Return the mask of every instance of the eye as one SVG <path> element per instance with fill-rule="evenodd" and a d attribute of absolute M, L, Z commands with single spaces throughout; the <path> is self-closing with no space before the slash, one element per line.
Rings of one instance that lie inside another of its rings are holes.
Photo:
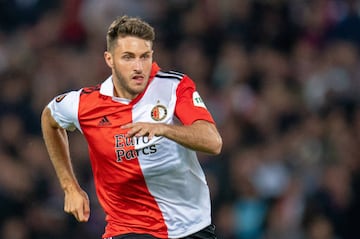
<path fill-rule="evenodd" d="M 149 54 L 145 54 L 140 57 L 145 60 L 150 58 L 150 55 Z"/>
<path fill-rule="evenodd" d="M 124 55 L 123 54 L 122 59 L 127 60 L 131 60 L 133 57 L 130 55 Z"/>

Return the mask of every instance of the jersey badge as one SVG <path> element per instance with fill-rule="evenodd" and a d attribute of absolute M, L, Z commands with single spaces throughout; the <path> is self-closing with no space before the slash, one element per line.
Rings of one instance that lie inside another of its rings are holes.
<path fill-rule="evenodd" d="M 206 108 L 206 107 L 202 99 L 197 91 L 193 92 L 193 104 L 196 106 Z"/>
<path fill-rule="evenodd" d="M 56 97 L 55 101 L 58 103 L 62 101 L 66 96 L 68 94 L 64 93 L 66 94 L 62 94 Z"/>
<path fill-rule="evenodd" d="M 151 111 L 151 118 L 156 121 L 160 121 L 164 119 L 167 115 L 167 108 L 165 106 L 158 104 L 154 106 Z"/>

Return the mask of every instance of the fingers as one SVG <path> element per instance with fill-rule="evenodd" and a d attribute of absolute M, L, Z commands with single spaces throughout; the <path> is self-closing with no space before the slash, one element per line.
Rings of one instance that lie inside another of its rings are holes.
<path fill-rule="evenodd" d="M 132 123 L 127 124 L 120 127 L 123 129 L 129 129 L 126 134 L 126 137 L 131 137 L 135 136 L 135 135 L 138 131 L 141 128 L 139 127 L 135 127 L 136 125 Z"/>
<path fill-rule="evenodd" d="M 90 216 L 90 207 L 88 199 L 85 204 L 84 202 L 83 214 L 82 221 L 84 222 L 88 221 L 88 220 Z"/>
<path fill-rule="evenodd" d="M 80 205 L 79 211 L 78 209 L 75 213 L 75 215 L 76 219 L 80 222 L 87 222 L 89 218 L 90 212 L 89 205 L 87 201 L 85 201 L 84 200 L 82 208 Z"/>
<path fill-rule="evenodd" d="M 77 195 L 65 196 L 65 198 L 64 211 L 68 213 L 73 215 L 76 219 L 77 221 L 82 222 L 86 222 L 89 220 L 90 214 L 90 209 L 89 200 L 86 194 L 82 195 Z"/>
<path fill-rule="evenodd" d="M 135 127 L 131 129 L 127 132 L 127 137 L 135 137 L 133 136 L 137 137 L 146 136 L 147 132 L 144 128 L 139 127 Z"/>
<path fill-rule="evenodd" d="M 136 137 L 147 136 L 149 139 L 150 140 L 155 136 L 161 135 L 159 134 L 161 125 L 159 124 L 155 124 L 140 122 L 136 122 L 138 123 L 130 123 L 122 126 L 121 128 L 124 129 L 129 129 L 126 134 L 126 137 Z"/>
<path fill-rule="evenodd" d="M 77 208 L 74 207 L 73 209 L 65 210 L 65 212 L 66 212 L 73 215 L 76 219 L 77 221 L 82 222 L 87 222 L 89 219 L 90 215 L 90 211 L 89 207 L 87 203 L 84 203 L 84 205 Z"/>

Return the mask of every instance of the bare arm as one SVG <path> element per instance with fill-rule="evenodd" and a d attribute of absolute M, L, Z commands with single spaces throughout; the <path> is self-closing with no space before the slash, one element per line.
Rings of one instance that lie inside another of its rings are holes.
<path fill-rule="evenodd" d="M 68 213 L 72 213 L 78 221 L 88 221 L 90 211 L 89 206 L 89 200 L 87 194 L 81 189 L 75 176 L 73 170 L 70 157 L 68 138 L 66 130 L 60 127 L 53 118 L 49 109 L 45 108 L 41 117 L 41 122 L 43 137 L 52 163 L 54 167 L 61 186 L 65 194 L 64 210 Z"/>
<path fill-rule="evenodd" d="M 140 136 L 148 136 L 150 139 L 154 136 L 163 136 L 168 138 L 184 146 L 193 150 L 207 153 L 212 154 L 218 154 L 221 152 L 222 144 L 222 140 L 220 135 L 214 124 L 203 120 L 199 120 L 188 126 L 182 125 L 174 125 L 151 123 L 140 122 L 128 124 L 122 127 L 129 129 L 127 137 Z"/>

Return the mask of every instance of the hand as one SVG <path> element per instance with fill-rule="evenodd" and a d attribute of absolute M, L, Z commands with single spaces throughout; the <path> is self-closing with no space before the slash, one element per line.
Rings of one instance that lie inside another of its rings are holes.
<path fill-rule="evenodd" d="M 64 207 L 64 211 L 70 214 L 73 214 L 77 221 L 82 222 L 87 222 L 89 218 L 90 214 L 89 198 L 88 197 L 87 193 L 81 189 L 77 189 L 76 191 L 75 189 L 70 191 L 65 191 Z"/>
<path fill-rule="evenodd" d="M 125 125 L 120 128 L 125 129 L 129 129 L 126 136 L 130 138 L 135 136 L 136 137 L 147 136 L 150 141 L 154 136 L 159 136 L 164 134 L 164 124 L 156 123 L 155 123 L 135 122 L 137 123 L 130 123 Z"/>

